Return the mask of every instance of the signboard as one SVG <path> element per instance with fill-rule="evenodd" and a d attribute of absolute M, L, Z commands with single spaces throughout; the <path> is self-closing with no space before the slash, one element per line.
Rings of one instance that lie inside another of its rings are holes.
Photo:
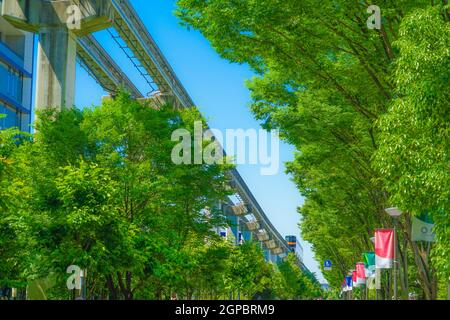
<path fill-rule="evenodd" d="M 326 260 L 324 263 L 324 270 L 327 271 L 331 271 L 332 269 L 332 264 L 330 260 Z"/>

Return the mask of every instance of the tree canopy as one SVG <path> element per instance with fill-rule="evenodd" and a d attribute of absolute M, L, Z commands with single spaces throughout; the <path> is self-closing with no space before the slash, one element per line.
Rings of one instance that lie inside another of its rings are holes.
<path fill-rule="evenodd" d="M 172 150 L 177 142 L 171 139 L 172 132 L 179 128 L 193 132 L 194 121 L 204 121 L 197 109 L 177 110 L 168 105 L 164 106 L 134 101 L 128 94 L 122 92 L 113 99 L 106 99 L 101 106 L 83 109 L 45 109 L 39 113 L 34 136 L 25 135 L 14 129 L 0 131 L 0 270 L 0 286 L 23 288 L 42 287 L 48 299 L 68 299 L 72 296 L 66 285 L 68 267 L 72 265 L 79 267 L 86 272 L 87 299 L 168 299 L 174 294 L 183 299 L 227 299 L 231 297 L 249 299 L 266 290 L 274 291 L 273 273 L 278 272 L 277 266 L 267 262 L 260 247 L 251 241 L 238 246 L 218 235 L 217 227 L 228 227 L 228 221 L 218 204 L 226 202 L 230 194 L 228 164 L 177 165 L 171 160 Z"/>
<path fill-rule="evenodd" d="M 251 109 L 263 127 L 279 129 L 284 140 L 297 148 L 295 160 L 287 164 L 287 169 L 306 201 L 300 209 L 302 237 L 312 243 L 318 261 L 332 259 L 336 268 L 324 275 L 334 288 L 340 289 L 343 277 L 362 259 L 362 252 L 374 250 L 371 241 L 375 228 L 392 227 L 392 221 L 383 210 L 395 205 L 405 212 L 401 219 L 399 237 L 401 266 L 406 259 L 417 266 L 414 272 L 403 267 L 401 279 L 402 294 L 407 297 L 407 283 L 419 278 L 421 295 L 429 299 L 437 297 L 437 275 L 441 275 L 440 289 L 445 293 L 448 276 L 449 236 L 448 140 L 449 90 L 449 9 L 447 1 L 406 0 L 377 2 L 382 16 L 380 30 L 367 27 L 369 2 L 345 0 L 331 1 L 305 0 L 206 1 L 178 0 L 178 15 L 185 26 L 199 30 L 222 57 L 236 63 L 247 63 L 257 75 L 246 83 L 252 95 Z M 436 224 L 437 241 L 433 248 L 433 263 L 429 262 L 428 248 L 411 241 L 411 217 L 425 211 L 431 212 Z M 387 284 L 383 291 L 389 296 Z"/>

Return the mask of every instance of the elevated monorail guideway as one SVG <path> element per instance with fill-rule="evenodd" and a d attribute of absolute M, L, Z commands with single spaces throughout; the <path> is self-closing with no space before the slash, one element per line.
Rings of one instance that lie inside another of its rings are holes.
<path fill-rule="evenodd" d="M 272 240 L 276 241 L 277 247 L 282 249 L 282 253 L 288 253 L 290 250 L 285 240 L 277 230 L 272 224 L 255 198 L 248 187 L 245 182 L 236 169 L 233 169 L 231 173 L 232 175 L 232 184 L 244 202 L 250 206 L 250 211 L 255 217 L 260 225 L 260 229 L 254 230 L 254 234 L 258 236 L 259 230 L 263 229 L 268 233 L 269 237 L 268 241 Z"/>
<path fill-rule="evenodd" d="M 152 78 L 159 90 L 164 95 L 171 95 L 175 98 L 174 101 L 178 107 L 191 107 L 195 105 L 168 62 L 134 9 L 128 0 L 111 0 L 114 10 L 114 15 L 113 26 L 123 40 Z"/>
<path fill-rule="evenodd" d="M 143 96 L 133 83 L 97 41 L 92 35 L 88 35 L 77 40 L 77 54 L 81 61 L 88 70 L 89 74 L 107 91 L 111 94 L 114 95 L 119 87 L 124 87 L 135 98 L 143 98 Z"/>

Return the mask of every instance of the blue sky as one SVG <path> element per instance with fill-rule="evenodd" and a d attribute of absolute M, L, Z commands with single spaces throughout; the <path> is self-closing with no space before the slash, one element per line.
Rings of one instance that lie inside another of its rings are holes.
<path fill-rule="evenodd" d="M 176 17 L 172 14 L 175 7 L 175 0 L 151 0 L 153 1 L 131 0 L 134 7 L 194 101 L 207 119 L 211 128 L 216 128 L 220 130 L 241 128 L 245 130 L 250 128 L 259 129 L 259 124 L 254 119 L 249 109 L 250 93 L 243 82 L 250 78 L 254 75 L 247 66 L 230 63 L 220 58 L 201 34 L 193 30 L 189 31 L 179 25 Z M 282 235 L 295 235 L 299 238 L 299 229 L 298 224 L 300 217 L 296 210 L 303 200 L 292 181 L 284 172 L 284 163 L 293 159 L 294 147 L 280 143 L 280 173 L 272 176 L 262 176 L 258 165 L 239 165 L 238 169 L 254 195 L 274 225 Z M 77 66 L 76 97 L 76 104 L 79 108 L 100 104 L 101 96 L 108 95 L 84 70 Z M 151 90 L 106 31 L 95 33 L 97 38 L 144 94 Z M 308 243 L 301 240 L 304 250 L 304 263 L 323 280 Z"/>

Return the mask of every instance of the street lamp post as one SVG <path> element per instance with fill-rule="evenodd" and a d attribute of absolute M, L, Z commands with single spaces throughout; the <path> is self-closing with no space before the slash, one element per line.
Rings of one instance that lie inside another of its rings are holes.
<path fill-rule="evenodd" d="M 394 257 L 393 261 L 394 291 L 394 300 L 395 300 L 399 299 L 398 298 L 397 270 L 397 238 L 396 226 L 397 228 L 398 219 L 402 214 L 403 212 L 397 208 L 395 207 L 391 207 L 393 208 L 389 208 L 385 209 L 385 212 L 390 215 L 393 219 L 394 229 Z"/>

